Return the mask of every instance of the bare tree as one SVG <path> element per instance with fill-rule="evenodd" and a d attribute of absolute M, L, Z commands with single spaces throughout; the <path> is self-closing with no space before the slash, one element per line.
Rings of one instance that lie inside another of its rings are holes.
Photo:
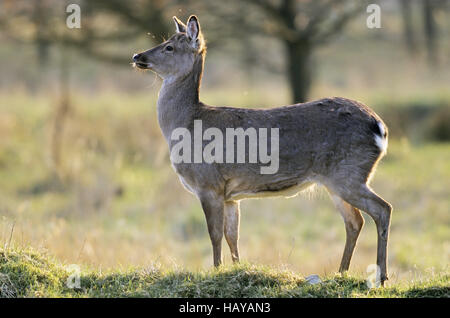
<path fill-rule="evenodd" d="M 408 52 L 412 57 L 416 56 L 418 52 L 417 41 L 414 31 L 413 25 L 413 19 L 412 0 L 400 0 L 401 9 L 403 24 L 403 30 L 405 42 Z"/>
<path fill-rule="evenodd" d="M 439 42 L 441 35 L 439 31 L 442 27 L 439 23 L 438 19 L 436 18 L 440 12 L 449 12 L 450 4 L 450 0 L 399 0 L 403 23 L 403 30 L 406 47 L 410 55 L 415 56 L 423 49 L 426 53 L 426 57 L 430 66 L 435 67 L 439 61 Z M 421 28 L 423 31 L 420 38 L 414 28 Z M 414 19 L 414 11 L 421 14 Z"/>
<path fill-rule="evenodd" d="M 307 100 L 312 81 L 313 70 L 312 65 L 313 54 L 317 47 L 329 42 L 333 36 L 338 35 L 352 18 L 365 11 L 366 1 L 338 0 L 282 0 L 278 1 L 266 0 L 250 0 L 248 1 L 208 1 L 199 8 L 208 12 L 216 22 L 210 20 L 208 24 L 212 33 L 235 37 L 240 36 L 244 38 L 245 43 L 251 44 L 242 34 L 262 35 L 279 40 L 285 49 L 286 73 L 290 84 L 293 102 L 302 102 Z M 216 44 L 213 39 L 212 44 Z M 212 45 L 208 41 L 208 46 Z"/>
<path fill-rule="evenodd" d="M 89 15 L 88 20 L 83 16 L 83 32 L 79 35 L 75 37 L 66 37 L 62 40 L 75 47 L 90 56 L 104 61 L 123 65 L 127 65 L 130 61 L 130 52 L 118 54 L 109 50 L 102 50 L 102 48 L 109 43 L 121 43 L 125 41 L 131 41 L 144 35 L 148 35 L 149 42 L 156 42 L 160 41 L 169 35 L 172 31 L 172 26 L 170 17 L 168 13 L 173 1 L 167 0 L 149 0 L 133 1 L 111 0 L 97 0 L 95 1 L 87 1 L 83 3 L 82 11 L 87 11 Z M 114 27 L 105 28 L 104 19 L 99 19 L 99 15 L 108 16 Z"/>
<path fill-rule="evenodd" d="M 189 2 L 174 0 L 149 0 L 133 1 L 111 0 L 79 1 L 82 9 L 82 32 L 68 32 L 47 23 L 42 24 L 41 18 L 37 19 L 41 24 L 37 30 L 37 38 L 41 47 L 56 42 L 73 48 L 103 61 L 126 65 L 130 57 L 130 53 L 108 49 L 108 44 L 134 40 L 150 31 L 153 37 L 148 37 L 150 42 L 158 41 L 172 33 L 171 15 L 183 10 L 186 15 L 195 12 L 208 16 L 210 33 L 208 45 L 211 49 L 224 38 L 236 38 L 236 33 L 264 36 L 279 40 L 285 49 L 286 73 L 291 87 L 293 101 L 300 102 L 306 100 L 311 86 L 313 73 L 312 64 L 313 53 L 317 47 L 330 41 L 332 37 L 340 33 L 347 23 L 358 14 L 364 12 L 365 1 L 341 0 L 258 0 L 241 1 L 233 0 L 225 2 L 217 0 L 201 2 Z M 212 19 L 222 18 L 219 24 Z M 51 2 L 55 0 L 40 0 L 38 1 Z M 108 20 L 108 27 L 105 27 L 105 20 Z M 247 41 L 250 47 L 252 41 Z"/>
<path fill-rule="evenodd" d="M 427 57 L 430 65 L 435 66 L 437 63 L 437 38 L 438 28 L 434 16 L 435 7 L 436 3 L 431 0 L 423 0 L 422 4 L 423 6 L 424 36 L 425 34 L 425 45 L 427 52 Z"/>
<path fill-rule="evenodd" d="M 78 30 L 66 28 L 65 19 L 67 15 L 65 10 L 70 1 L 46 0 L 37 0 L 32 2 L 24 0 L 4 1 L 0 16 L 1 32 L 13 40 L 28 43 L 35 43 L 40 61 L 45 61 L 50 45 L 56 45 L 70 47 L 91 57 L 114 63 L 126 65 L 130 60 L 130 53 L 118 52 L 109 49 L 108 45 L 132 41 L 150 32 L 152 36 L 148 36 L 149 42 L 156 42 L 169 35 L 172 30 L 170 20 L 169 9 L 173 1 L 169 0 L 151 0 L 129 1 L 114 0 L 78 1 L 81 11 L 82 28 Z"/>

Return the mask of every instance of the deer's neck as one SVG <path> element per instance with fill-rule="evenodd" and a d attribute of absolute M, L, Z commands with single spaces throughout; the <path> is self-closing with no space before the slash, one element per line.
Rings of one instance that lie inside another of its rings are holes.
<path fill-rule="evenodd" d="M 203 69 L 204 56 L 199 56 L 194 64 L 193 71 L 181 77 L 169 77 L 164 80 L 158 96 L 157 108 L 159 124 L 166 140 L 170 140 L 171 134 L 174 129 L 181 127 L 188 128 L 193 121 L 196 113 L 198 109 L 201 105 L 199 99 L 199 91 Z"/>

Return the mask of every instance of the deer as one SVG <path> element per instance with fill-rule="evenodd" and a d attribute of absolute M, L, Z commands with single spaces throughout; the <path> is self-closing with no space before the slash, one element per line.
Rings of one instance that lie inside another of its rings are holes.
<path fill-rule="evenodd" d="M 341 273 L 348 271 L 358 237 L 364 224 L 362 210 L 374 220 L 377 230 L 377 274 L 382 287 L 388 278 L 387 271 L 387 246 L 392 210 L 392 206 L 372 190 L 369 184 L 379 161 L 387 153 L 388 129 L 384 122 L 371 108 L 360 102 L 340 97 L 326 98 L 314 101 L 270 108 L 243 108 L 219 106 L 210 106 L 201 102 L 199 96 L 206 53 L 206 44 L 197 16 L 191 15 L 185 24 L 174 16 L 175 32 L 171 37 L 155 47 L 132 56 L 132 63 L 135 68 L 155 72 L 162 80 L 157 102 L 157 117 L 160 128 L 170 151 L 177 145 L 172 132 L 181 127 L 193 134 L 196 121 L 201 120 L 204 127 L 212 127 L 224 132 L 228 127 L 255 128 L 277 128 L 279 133 L 278 148 L 279 162 L 277 172 L 270 174 L 260 173 L 260 163 L 198 162 L 181 162 L 170 159 L 173 167 L 184 187 L 198 198 L 205 216 L 212 247 L 214 267 L 222 265 L 222 241 L 224 235 L 228 244 L 233 262 L 239 262 L 240 201 L 244 199 L 278 196 L 291 197 L 315 185 L 323 186 L 329 194 L 336 208 L 344 220 L 346 235 L 345 245 L 339 269 Z M 250 156 L 248 144 L 245 149 L 246 155 Z"/>

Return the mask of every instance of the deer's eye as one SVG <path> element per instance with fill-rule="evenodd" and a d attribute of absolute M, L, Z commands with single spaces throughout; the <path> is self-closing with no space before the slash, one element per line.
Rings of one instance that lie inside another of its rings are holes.
<path fill-rule="evenodd" d="M 165 50 L 170 52 L 173 51 L 173 47 L 169 45 L 165 47 Z"/>

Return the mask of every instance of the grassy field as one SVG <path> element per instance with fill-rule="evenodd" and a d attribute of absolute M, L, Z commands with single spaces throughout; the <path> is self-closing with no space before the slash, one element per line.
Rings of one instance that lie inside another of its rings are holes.
<path fill-rule="evenodd" d="M 241 236 L 240 243 L 242 259 L 254 265 L 232 267 L 228 249 L 224 243 L 225 268 L 218 272 L 205 272 L 212 264 L 212 252 L 203 214 L 197 199 L 183 189 L 169 163 L 167 149 L 157 125 L 154 101 L 149 95 L 100 94 L 95 96 L 75 95 L 62 133 L 61 164 L 55 168 L 51 155 L 51 138 L 56 98 L 12 92 L 1 94 L 5 107 L 0 108 L 0 245 L 13 250 L 10 257 L 3 251 L 2 268 L 20 268 L 30 257 L 20 251 L 30 247 L 51 255 L 64 264 L 76 264 L 89 269 L 82 278 L 90 288 L 78 294 L 61 287 L 60 265 L 52 261 L 39 269 L 51 275 L 43 280 L 56 286 L 48 290 L 42 286 L 35 287 L 26 274 L 23 281 L 17 276 L 11 284 L 19 284 L 17 295 L 35 295 L 99 296 L 101 283 L 107 284 L 106 295 L 162 295 L 171 291 L 154 289 L 171 277 L 175 280 L 190 276 L 195 281 L 205 280 L 198 295 L 206 295 L 210 279 L 220 285 L 224 277 L 236 275 L 245 279 L 282 279 L 278 284 L 265 290 L 261 284 L 247 295 L 287 296 L 294 295 L 329 295 L 326 287 L 303 287 L 301 277 L 316 273 L 323 278 L 331 296 L 413 296 L 416 283 L 426 289 L 433 285 L 448 286 L 450 247 L 450 143 L 411 142 L 405 137 L 391 138 L 387 157 L 380 164 L 372 184 L 373 188 L 394 206 L 389 249 L 390 278 L 388 295 L 384 291 L 369 292 L 360 286 L 368 275 L 366 268 L 376 260 L 376 231 L 373 221 L 365 215 L 366 222 L 354 255 L 348 279 L 338 279 L 334 275 L 338 267 L 345 240 L 344 223 L 323 190 L 289 199 L 248 200 L 242 202 Z M 255 105 L 255 100 L 264 100 L 268 105 L 277 103 L 269 95 L 265 99 L 251 91 L 237 100 L 237 105 Z M 134 277 L 139 277 L 150 264 L 156 264 L 161 271 L 138 282 Z M 195 288 L 181 281 L 179 295 L 196 295 Z M 222 95 L 205 95 L 206 100 L 220 100 Z M 384 109 L 374 102 L 377 112 Z M 131 266 L 145 269 L 128 270 Z M 124 290 L 116 284 L 128 285 Z M 270 270 L 258 266 L 270 266 Z"/>
<path fill-rule="evenodd" d="M 309 285 L 303 277 L 290 271 L 246 264 L 227 266 L 215 269 L 192 272 L 177 270 L 168 270 L 153 266 L 101 272 L 89 270 L 80 271 L 79 284 L 77 285 L 70 268 L 64 266 L 51 257 L 29 250 L 0 250 L 0 297 L 168 297 L 220 297 L 227 298 L 290 297 L 386 297 L 392 298 L 405 297 L 409 298 L 422 297 L 450 297 L 450 274 L 438 274 L 426 280 L 402 284 L 387 288 L 368 288 L 365 280 L 361 277 L 334 275 L 325 276 L 320 284 Z"/>

